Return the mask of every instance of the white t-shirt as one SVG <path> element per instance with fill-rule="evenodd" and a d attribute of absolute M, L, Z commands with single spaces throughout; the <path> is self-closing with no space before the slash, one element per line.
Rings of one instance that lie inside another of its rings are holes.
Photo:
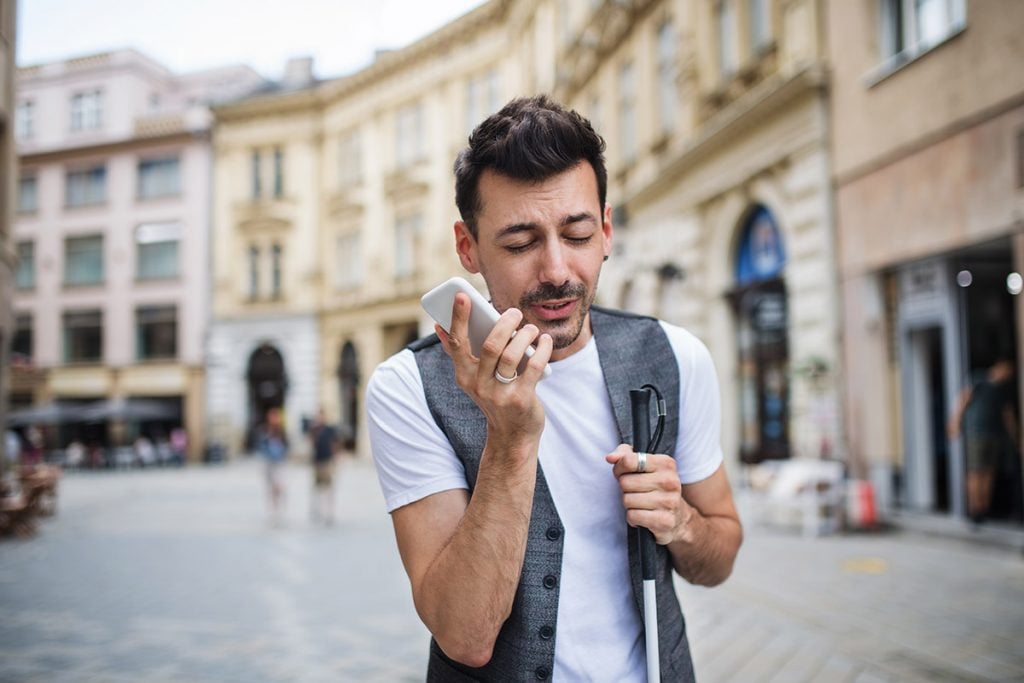
<path fill-rule="evenodd" d="M 618 484 L 604 458 L 621 442 L 600 365 L 596 343 L 593 338 L 582 350 L 552 365 L 552 375 L 538 383 L 537 392 L 546 412 L 538 456 L 555 506 L 565 529 L 556 632 L 554 680 L 642 681 L 645 677 L 645 659 L 641 620 L 634 603 L 628 566 L 627 529 Z M 377 472 L 389 512 L 443 490 L 468 488 L 462 465 L 429 411 L 414 354 L 406 349 L 380 365 L 371 378 L 366 396 L 370 439 Z M 676 356 L 680 379 L 679 424 L 675 456 L 681 483 L 699 482 L 713 474 L 721 464 L 719 388 L 710 354 L 700 341 L 684 329 L 661 322 Z"/>

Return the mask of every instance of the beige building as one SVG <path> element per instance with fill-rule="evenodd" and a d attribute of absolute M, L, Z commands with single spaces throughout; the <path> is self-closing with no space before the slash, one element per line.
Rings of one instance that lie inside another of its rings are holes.
<path fill-rule="evenodd" d="M 0 2 L 0 431 L 6 428 L 10 379 L 9 354 L 11 339 L 13 335 L 13 313 L 11 303 L 13 298 L 15 257 L 11 235 L 14 214 L 13 205 L 17 164 L 13 137 L 15 102 L 15 58 L 16 16 L 17 2 Z M 0 443 L 0 473 L 6 462 L 6 443 Z"/>
<path fill-rule="evenodd" d="M 1024 43 L 1020 40 L 1024 3 L 991 0 L 947 0 L 911 3 L 892 0 L 834 0 L 829 7 L 828 31 L 834 77 L 831 111 L 839 264 L 845 332 L 846 416 L 852 458 L 884 475 L 895 471 L 897 500 L 904 509 L 956 519 L 965 513 L 963 442 L 947 440 L 944 427 L 960 389 L 1001 354 L 1020 353 L 1022 314 L 1021 275 L 1024 271 L 1024 67 Z M 996 481 L 991 517 L 1019 523 L 1020 472 L 1008 450 Z"/>
<path fill-rule="evenodd" d="M 839 413 L 838 324 L 830 195 L 824 5 L 817 0 L 678 2 L 601 3 L 559 2 L 559 9 L 568 13 L 556 34 L 557 94 L 596 122 L 608 142 L 609 202 L 616 208 L 616 249 L 603 274 L 599 298 L 606 304 L 655 315 L 690 329 L 709 346 L 719 373 L 723 396 L 723 445 L 730 465 L 786 457 L 842 457 L 843 437 Z"/>
<path fill-rule="evenodd" d="M 11 402 L 21 408 L 45 403 L 84 404 L 106 399 L 146 398 L 164 409 L 147 424 L 129 419 L 129 429 L 140 429 L 152 438 L 166 437 L 170 429 L 183 424 L 190 436 L 190 457 L 198 457 L 204 441 L 204 340 L 208 315 L 208 255 L 210 187 L 209 102 L 223 96 L 235 96 L 262 83 L 262 78 L 246 67 L 232 67 L 179 76 L 133 50 L 122 50 L 18 69 L 16 132 L 21 167 L 17 182 L 17 216 L 13 232 L 17 255 L 13 351 L 16 361 L 10 390 Z M 72 437 L 103 445 L 132 434 L 116 434 L 101 425 L 70 427 L 52 434 L 51 447 L 61 447 Z"/>
<path fill-rule="evenodd" d="M 451 228 L 456 218 L 451 166 L 472 127 L 512 97 L 549 92 L 590 117 L 608 142 L 609 198 L 615 208 L 616 248 L 599 289 L 600 302 L 655 314 L 693 329 L 712 349 L 722 381 L 725 424 L 723 438 L 731 463 L 781 457 L 837 455 L 841 450 L 836 377 L 838 338 L 829 193 L 823 9 L 818 1 L 764 2 L 492 0 L 413 45 L 378 56 L 374 64 L 355 74 L 299 92 L 266 95 L 217 109 L 215 218 L 217 232 L 215 310 L 218 318 L 254 331 L 241 342 L 222 343 L 235 358 L 224 383 L 211 371 L 211 404 L 225 408 L 213 417 L 236 442 L 260 412 L 251 408 L 257 385 L 245 363 L 258 348 L 273 349 L 284 359 L 286 408 L 293 425 L 320 405 L 355 436 L 358 450 L 365 453 L 359 398 L 374 366 L 431 327 L 419 308 L 419 296 L 438 281 L 462 272 L 454 253 Z M 281 207 L 253 200 L 250 189 L 256 149 L 284 149 L 287 172 L 300 174 Z M 284 288 L 272 303 L 250 294 L 260 267 L 247 258 L 286 240 Z M 286 334 L 277 317 L 299 316 L 311 332 Z M 291 352 L 282 348 L 307 334 L 317 339 Z M 300 353 L 315 351 L 316 368 L 309 368 Z"/>

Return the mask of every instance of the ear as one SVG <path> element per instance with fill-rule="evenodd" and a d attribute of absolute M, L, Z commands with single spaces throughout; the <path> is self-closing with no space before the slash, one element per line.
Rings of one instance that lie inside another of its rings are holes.
<path fill-rule="evenodd" d="M 473 236 L 465 222 L 460 220 L 455 222 L 454 226 L 455 244 L 456 251 L 463 267 L 469 272 L 475 274 L 480 272 L 478 256 L 478 248 L 477 241 Z"/>
<path fill-rule="evenodd" d="M 612 246 L 614 230 L 612 222 L 612 208 L 610 204 L 605 204 L 604 211 L 602 228 L 603 238 L 603 251 L 606 261 L 612 251 Z"/>

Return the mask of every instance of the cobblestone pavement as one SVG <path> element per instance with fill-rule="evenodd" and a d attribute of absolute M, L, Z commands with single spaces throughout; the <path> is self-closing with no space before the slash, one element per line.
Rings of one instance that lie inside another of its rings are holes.
<path fill-rule="evenodd" d="M 270 524 L 264 507 L 262 474 L 257 462 L 243 462 L 224 467 L 69 474 L 62 479 L 58 517 L 44 521 L 35 539 L 0 541 L 0 681 L 220 682 L 301 681 L 422 681 L 428 636 L 416 615 L 370 463 L 346 461 L 340 475 L 338 524 L 328 529 L 309 520 L 310 471 L 298 465 L 289 469 L 288 517 L 281 529 Z M 855 535 L 808 540 L 751 525 L 733 577 L 723 586 L 708 590 L 678 583 L 701 683 L 732 681 L 1024 681 L 1024 558 L 1008 551 L 912 534 Z"/>

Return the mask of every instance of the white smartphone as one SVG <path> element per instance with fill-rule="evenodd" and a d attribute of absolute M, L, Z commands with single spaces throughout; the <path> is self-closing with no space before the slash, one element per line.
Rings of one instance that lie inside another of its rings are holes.
<path fill-rule="evenodd" d="M 474 355 L 479 357 L 482 345 L 500 316 L 496 309 L 468 282 L 460 277 L 453 277 L 434 288 L 421 297 L 422 307 L 446 332 L 450 332 L 452 312 L 455 296 L 459 291 L 467 294 L 472 304 L 468 327 L 471 349 Z M 528 346 L 525 353 L 526 357 L 520 367 L 518 372 L 524 372 L 526 360 L 534 354 L 535 350 L 533 346 Z M 551 365 L 545 365 L 542 377 L 551 375 Z"/>

